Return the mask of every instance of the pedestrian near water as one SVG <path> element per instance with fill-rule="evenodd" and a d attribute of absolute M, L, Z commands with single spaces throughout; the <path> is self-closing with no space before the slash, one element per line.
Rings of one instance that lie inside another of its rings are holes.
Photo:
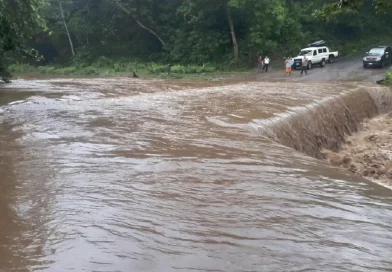
<path fill-rule="evenodd" d="M 285 62 L 286 66 L 285 68 L 286 72 L 287 75 L 290 76 L 291 76 L 293 61 L 291 57 L 290 57 L 288 58 L 287 58 Z"/>
<path fill-rule="evenodd" d="M 264 63 L 263 70 L 265 70 L 267 73 L 268 71 L 270 60 L 267 55 L 264 59 Z"/>
<path fill-rule="evenodd" d="M 261 56 L 259 56 L 257 60 L 258 71 L 261 72 L 263 67 L 263 60 Z"/>
<path fill-rule="evenodd" d="M 302 60 L 302 64 L 301 75 L 302 75 L 304 71 L 307 76 L 308 59 L 306 56 L 303 56 Z"/>

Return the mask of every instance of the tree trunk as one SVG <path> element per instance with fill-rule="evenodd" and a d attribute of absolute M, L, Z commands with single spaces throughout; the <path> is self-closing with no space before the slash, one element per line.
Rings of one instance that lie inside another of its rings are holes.
<path fill-rule="evenodd" d="M 158 34 L 149 28 L 144 25 L 138 20 L 133 16 L 132 17 L 136 22 L 139 26 L 146 30 L 157 38 L 163 46 L 164 48 L 165 44 L 164 41 L 160 38 Z"/>
<path fill-rule="evenodd" d="M 158 39 L 161 44 L 162 44 L 163 48 L 165 47 L 165 43 L 161 37 L 154 31 L 140 22 L 131 12 L 131 11 L 126 8 L 123 4 L 118 1 L 116 1 L 117 5 L 126 13 L 130 15 L 136 22 L 140 27 L 147 31 Z"/>
<path fill-rule="evenodd" d="M 231 14 L 230 8 L 231 7 L 227 6 L 227 16 L 230 28 L 232 40 L 233 46 L 234 55 L 234 59 L 235 63 L 238 63 L 239 59 L 239 50 L 237 42 L 236 35 L 235 33 L 233 20 Z"/>
<path fill-rule="evenodd" d="M 75 53 L 72 40 L 71 35 L 69 31 L 64 13 L 61 1 L 59 0 L 58 1 L 58 2 L 62 19 L 66 32 L 66 34 L 68 37 L 72 54 L 74 57 L 75 55 Z"/>
<path fill-rule="evenodd" d="M 86 6 L 87 12 L 87 16 L 90 17 L 90 0 L 87 0 Z M 87 29 L 86 36 L 86 44 L 89 45 L 90 45 L 89 36 L 89 32 Z"/>

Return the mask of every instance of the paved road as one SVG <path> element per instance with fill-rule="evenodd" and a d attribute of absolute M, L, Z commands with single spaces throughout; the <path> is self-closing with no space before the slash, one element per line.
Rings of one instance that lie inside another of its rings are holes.
<path fill-rule="evenodd" d="M 299 70 L 295 70 L 290 78 L 285 75 L 283 62 L 281 70 L 275 64 L 275 69 L 271 69 L 269 73 L 260 73 L 256 75 L 256 79 L 262 81 L 268 80 L 275 81 L 363 81 L 375 83 L 379 80 L 384 78 L 386 74 L 392 67 L 391 65 L 384 68 L 372 68 L 364 69 L 362 65 L 362 59 L 364 55 L 363 53 L 353 56 L 339 59 L 334 63 L 328 64 L 323 68 L 316 66 L 309 70 L 307 76 L 301 76 Z"/>
<path fill-rule="evenodd" d="M 310 70 L 308 79 L 315 80 L 324 80 L 333 81 L 337 80 L 339 81 L 343 80 L 350 81 L 369 81 L 374 83 L 378 80 L 383 79 L 390 67 L 380 68 L 373 68 L 365 69 L 363 68 L 362 59 L 363 55 L 348 59 L 343 59 L 335 63 L 329 64 L 323 68 L 315 66 L 314 69 Z"/>

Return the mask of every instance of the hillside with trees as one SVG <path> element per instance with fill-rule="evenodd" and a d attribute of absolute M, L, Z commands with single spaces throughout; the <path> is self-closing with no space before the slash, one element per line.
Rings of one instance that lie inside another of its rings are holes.
<path fill-rule="evenodd" d="M 164 72 L 167 64 L 180 65 L 189 71 L 203 71 L 202 67 L 212 67 L 212 70 L 224 70 L 253 67 L 258 54 L 280 57 L 297 54 L 298 50 L 311 41 L 322 39 L 327 40 L 329 45 L 345 54 L 354 52 L 391 35 L 392 31 L 391 0 L 342 0 L 338 1 L 320 0 L 29 0 L 0 0 L 0 12 L 2 23 L 0 27 L 0 55 L 34 48 L 43 58 L 39 60 L 30 58 L 26 71 L 40 65 L 42 71 L 49 73 L 62 66 L 62 73 L 99 73 L 98 68 L 104 68 L 114 72 L 128 71 L 143 67 L 154 72 Z M 22 54 L 13 55 L 13 63 L 27 63 Z M 6 65 L 2 59 L 1 68 Z"/>

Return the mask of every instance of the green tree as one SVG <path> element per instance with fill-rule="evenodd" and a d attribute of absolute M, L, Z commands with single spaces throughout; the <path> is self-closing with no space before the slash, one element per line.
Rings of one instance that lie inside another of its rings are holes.
<path fill-rule="evenodd" d="M 44 26 L 44 21 L 40 15 L 40 8 L 45 4 L 45 0 L 0 0 L 0 72 L 1 78 L 5 81 L 9 80 L 10 75 L 7 69 L 8 61 L 8 54 L 11 53 L 23 55 L 32 55 L 32 51 L 28 52 L 25 46 L 25 42 L 31 35 L 36 28 Z"/>
<path fill-rule="evenodd" d="M 264 54 L 276 59 L 297 53 L 299 49 L 313 40 L 324 39 L 333 47 L 353 51 L 368 44 L 372 36 L 385 36 L 392 32 L 392 17 L 387 14 L 392 1 L 382 0 L 211 0 L 29 0 L 0 0 L 1 13 L 5 15 L 0 18 L 7 23 L 0 24 L 2 56 L 8 47 L 7 52 L 15 52 L 18 44 L 21 49 L 32 32 L 44 19 L 50 31 L 42 31 L 28 42 L 36 48 L 47 58 L 46 62 L 83 67 L 96 63 L 101 67 L 105 65 L 121 69 L 113 62 L 117 61 L 133 60 L 185 64 L 214 64 L 227 68 L 230 64 L 253 65 L 258 54 Z M 6 34 L 12 25 L 8 22 L 19 23 L 12 35 Z M 12 42 L 7 42 L 6 36 L 13 36 Z M 329 21 L 323 20 L 332 14 Z M 43 19 L 39 17 L 42 9 Z M 14 5 L 19 5 L 15 10 Z"/>
<path fill-rule="evenodd" d="M 161 36 L 162 35 L 153 29 L 154 26 L 157 26 L 156 20 L 153 11 L 157 6 L 158 1 L 150 0 L 115 0 L 116 4 L 137 23 L 137 25 L 148 32 L 152 35 L 161 43 L 164 48 L 165 46 L 165 42 Z M 142 20 L 147 21 L 148 23 L 143 23 Z"/>
<path fill-rule="evenodd" d="M 212 1 L 206 0 L 186 0 L 178 7 L 177 14 L 177 23 L 179 27 L 173 34 L 171 41 L 172 49 L 170 53 L 175 60 L 181 59 L 188 63 L 189 61 L 198 63 L 211 61 L 220 57 L 226 57 L 227 46 L 231 46 L 233 54 L 232 61 L 238 63 L 240 54 L 236 24 L 238 11 L 236 6 L 229 1 L 225 0 Z"/>
<path fill-rule="evenodd" d="M 392 10 L 392 0 L 333 0 L 328 3 L 324 4 L 322 9 L 319 9 L 316 13 L 317 16 L 326 19 L 330 19 L 338 15 L 345 13 L 350 13 L 354 12 L 356 13 L 365 5 L 369 3 L 373 6 L 377 13 L 390 13 Z"/>
<path fill-rule="evenodd" d="M 298 50 L 304 40 L 304 36 L 301 27 L 299 14 L 301 14 L 301 10 L 294 7 L 291 3 L 284 0 L 266 0 L 262 1 L 256 0 L 237 0 L 242 9 L 247 11 L 248 25 L 249 29 L 247 33 L 246 40 L 249 48 L 256 48 L 250 51 L 255 51 L 266 54 L 277 53 L 283 57 L 292 54 Z"/>

